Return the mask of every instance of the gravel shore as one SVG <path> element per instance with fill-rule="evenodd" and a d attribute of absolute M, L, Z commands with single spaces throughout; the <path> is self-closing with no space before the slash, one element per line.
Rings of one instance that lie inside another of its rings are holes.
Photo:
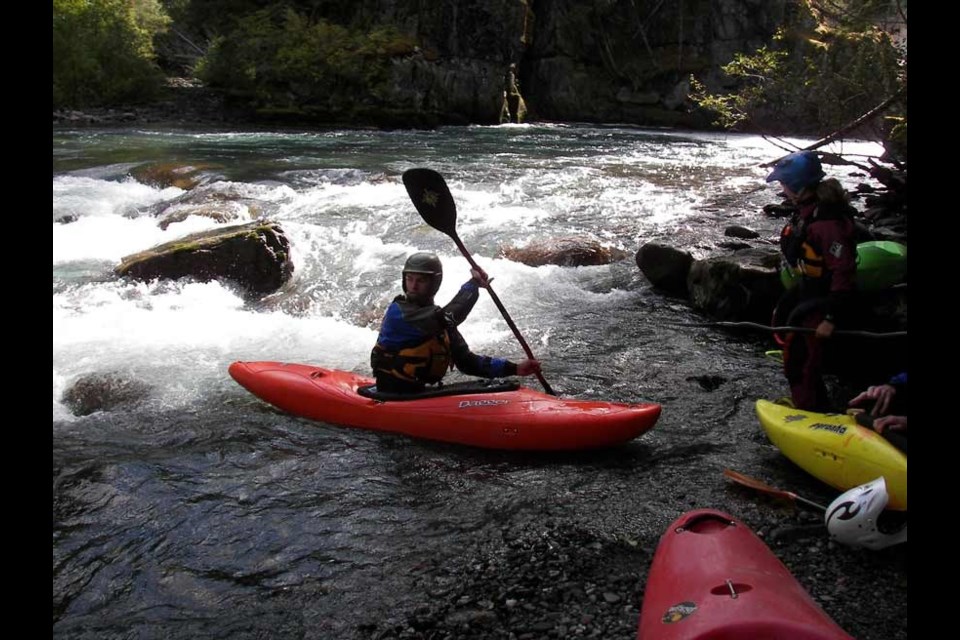
<path fill-rule="evenodd" d="M 470 548 L 461 561 L 427 568 L 416 578 L 417 586 L 430 596 L 413 608 L 413 614 L 362 626 L 358 637 L 377 639 L 478 639 L 531 640 L 562 638 L 604 638 L 608 640 L 630 640 L 636 637 L 646 578 L 658 540 L 614 538 L 599 531 L 576 528 L 548 519 L 539 527 L 503 531 L 502 539 Z M 906 544 L 877 552 L 845 548 L 829 540 L 819 516 L 762 500 L 760 506 L 745 502 L 736 511 L 768 545 L 827 613 L 849 633 L 860 640 L 897 640 L 907 638 L 906 594 L 907 580 Z"/>

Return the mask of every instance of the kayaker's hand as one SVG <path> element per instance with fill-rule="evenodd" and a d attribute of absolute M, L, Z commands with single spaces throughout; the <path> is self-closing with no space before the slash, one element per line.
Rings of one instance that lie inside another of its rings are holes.
<path fill-rule="evenodd" d="M 478 267 L 470 271 L 472 280 L 477 283 L 478 286 L 482 288 L 488 288 L 491 280 L 483 269 Z"/>
<path fill-rule="evenodd" d="M 885 416 L 875 419 L 873 422 L 873 427 L 878 433 L 883 434 L 884 430 L 889 429 L 890 431 L 907 432 L 907 416 Z"/>
<path fill-rule="evenodd" d="M 876 401 L 871 412 L 874 416 L 881 416 L 885 414 L 889 407 L 897 390 L 891 385 L 885 384 L 883 385 L 870 386 L 866 391 L 862 392 L 849 401 L 849 406 L 855 406 L 866 400 Z"/>
<path fill-rule="evenodd" d="M 835 327 L 833 322 L 828 320 L 823 320 L 817 325 L 816 330 L 815 337 L 823 339 L 831 337 Z"/>
<path fill-rule="evenodd" d="M 517 375 L 522 376 L 526 376 L 541 372 L 541 366 L 540 362 L 534 359 L 525 359 L 517 364 Z"/>

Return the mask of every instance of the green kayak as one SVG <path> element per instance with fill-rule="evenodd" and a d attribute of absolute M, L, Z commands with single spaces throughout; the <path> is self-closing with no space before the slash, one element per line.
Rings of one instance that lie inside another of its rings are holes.
<path fill-rule="evenodd" d="M 857 244 L 857 268 L 856 281 L 861 291 L 878 291 L 906 281 L 907 271 L 907 245 L 892 241 L 871 241 Z M 788 289 L 795 285 L 800 276 L 785 265 L 780 272 L 782 285 Z"/>

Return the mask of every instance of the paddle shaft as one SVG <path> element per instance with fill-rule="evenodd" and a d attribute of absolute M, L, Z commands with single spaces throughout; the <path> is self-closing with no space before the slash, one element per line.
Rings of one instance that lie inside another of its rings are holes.
<path fill-rule="evenodd" d="M 785 498 L 808 506 L 820 511 L 826 512 L 826 507 L 789 491 L 780 490 L 754 478 L 752 478 L 741 473 L 726 469 L 724 475 L 739 484 L 745 486 L 776 496 Z"/>
<path fill-rule="evenodd" d="M 790 492 L 783 492 L 787 495 L 792 499 L 799 503 L 806 505 L 819 511 L 826 512 L 826 507 L 817 503 L 802 497 Z"/>
<path fill-rule="evenodd" d="M 497 295 L 488 282 L 486 286 L 488 293 L 517 339 L 528 358 L 532 360 L 535 358 L 530 348 Z M 482 271 L 464 245 L 455 231 L 447 230 L 449 236 L 453 239 L 461 253 L 468 261 L 472 268 L 478 271 Z M 553 395 L 557 395 L 543 376 L 539 371 L 535 373 L 537 378 L 548 394 Z"/>

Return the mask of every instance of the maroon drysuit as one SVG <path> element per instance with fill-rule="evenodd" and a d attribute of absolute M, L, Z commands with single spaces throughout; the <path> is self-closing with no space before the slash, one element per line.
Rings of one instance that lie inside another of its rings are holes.
<path fill-rule="evenodd" d="M 855 228 L 851 215 L 853 209 L 845 203 L 820 204 L 814 201 L 801 203 L 796 222 L 786 226 L 781 234 L 781 247 L 786 261 L 793 267 L 799 267 L 803 273 L 800 282 L 781 297 L 774 312 L 774 325 L 801 326 L 814 329 L 826 318 L 839 327 L 850 320 L 852 298 L 856 290 L 856 251 Z M 790 332 L 783 340 L 784 371 L 790 386 L 792 400 L 796 408 L 813 411 L 830 411 L 829 400 L 823 380 L 824 342 L 812 333 Z"/>

